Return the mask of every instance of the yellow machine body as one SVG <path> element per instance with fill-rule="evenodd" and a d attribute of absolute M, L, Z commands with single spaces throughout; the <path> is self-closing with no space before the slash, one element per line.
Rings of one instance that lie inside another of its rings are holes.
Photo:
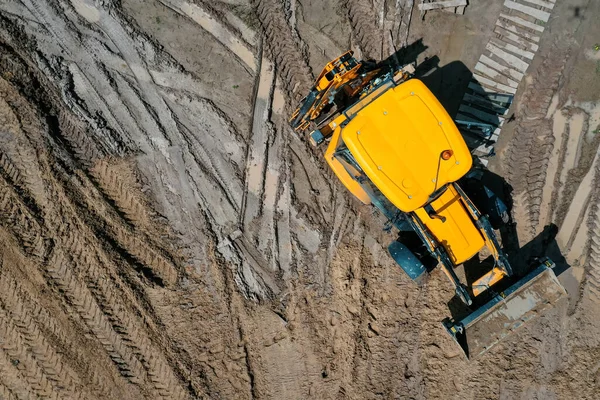
<path fill-rule="evenodd" d="M 422 208 L 415 210 L 415 214 L 421 220 L 438 242 L 442 244 L 446 249 L 453 263 L 456 265 L 463 263 L 475 255 L 486 245 L 484 237 L 474 224 L 470 215 L 461 200 L 461 197 L 452 185 L 449 185 L 447 189 L 435 200 L 431 204 L 438 215 L 445 218 L 445 222 L 437 218 L 430 218 L 426 211 Z"/>
<path fill-rule="evenodd" d="M 446 218 L 444 223 L 439 219 L 431 219 L 422 206 L 430 200 L 430 195 L 438 189 L 461 178 L 470 170 L 472 163 L 471 155 L 460 133 L 444 108 L 426 86 L 418 79 L 411 79 L 381 94 L 372 93 L 362 101 L 363 106 L 353 119 L 341 129 L 344 114 L 330 123 L 335 128 L 325 155 L 326 160 L 339 179 L 353 195 L 366 204 L 370 203 L 370 197 L 355 178 L 363 171 L 390 202 L 403 212 L 414 212 L 430 230 L 451 256 L 453 262 L 458 265 L 467 260 L 482 249 L 486 243 L 460 200 L 460 195 L 450 186 L 432 205 L 439 215 Z M 361 171 L 335 157 L 335 153 L 342 146 L 346 146 L 359 164 Z M 448 160 L 441 159 L 440 154 L 446 150 L 451 150 L 452 154 Z"/>
<path fill-rule="evenodd" d="M 426 86 L 418 79 L 411 79 L 387 91 L 360 111 L 342 130 L 342 139 L 369 178 L 394 205 L 404 212 L 414 211 L 426 203 L 433 192 L 437 189 L 464 176 L 472 167 L 472 157 L 460 133 L 444 108 Z M 439 156 L 445 149 L 453 152 L 449 160 L 444 160 Z"/>
<path fill-rule="evenodd" d="M 328 164 L 345 187 L 361 202 L 374 205 L 387 217 L 388 223 L 400 232 L 411 232 L 419 238 L 423 247 L 409 248 L 410 244 L 397 240 L 391 243 L 387 251 L 414 283 L 420 284 L 422 277 L 433 268 L 425 266 L 428 255 L 441 267 L 455 288 L 457 296 L 469 307 L 475 307 L 467 316 L 448 318 L 442 322 L 446 330 L 463 349 L 467 357 L 478 356 L 564 296 L 565 292 L 553 272 L 554 263 L 546 257 L 528 276 L 516 280 L 506 254 L 501 248 L 488 215 L 482 214 L 457 182 L 471 171 L 473 160 L 461 133 L 441 103 L 421 81 L 412 77 L 415 68 L 407 66 L 397 69 L 384 65 L 355 60 L 349 51 L 326 65 L 313 87 L 290 118 L 291 125 L 299 133 L 311 128 L 310 142 L 315 146 L 330 141 L 324 155 Z M 484 248 L 488 249 L 493 259 L 494 266 L 477 279 L 464 285 L 454 269 L 472 258 Z"/>

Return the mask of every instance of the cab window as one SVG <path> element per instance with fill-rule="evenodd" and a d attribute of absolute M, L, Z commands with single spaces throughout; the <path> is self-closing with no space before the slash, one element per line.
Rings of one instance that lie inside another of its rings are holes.
<path fill-rule="evenodd" d="M 334 155 L 339 162 L 343 165 L 346 170 L 354 179 L 358 181 L 360 176 L 364 175 L 362 170 L 350 152 L 346 145 L 342 143 L 337 149 Z"/>

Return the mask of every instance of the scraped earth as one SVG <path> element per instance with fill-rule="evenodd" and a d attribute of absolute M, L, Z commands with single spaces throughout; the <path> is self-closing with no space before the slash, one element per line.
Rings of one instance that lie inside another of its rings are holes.
<path fill-rule="evenodd" d="M 352 48 L 358 57 L 382 60 L 420 39 L 426 48 L 416 56 L 419 63 L 439 56 L 440 66 L 428 77 L 433 90 L 446 90 L 447 108 L 454 114 L 488 40 L 497 40 L 494 25 L 503 11 L 498 1 L 472 2 L 463 15 L 434 10 L 421 15 L 412 0 L 387 1 L 239 0 L 4 0 L 0 5 L 0 398 L 171 399 L 207 398 L 242 399 L 416 398 L 600 399 L 600 324 L 595 316 L 600 303 L 600 54 L 598 50 L 600 3 L 589 0 L 557 0 L 542 33 L 531 60 L 507 116 L 488 167 L 506 180 L 512 200 L 514 259 L 550 255 L 569 298 L 474 362 L 465 360 L 440 323 L 454 294 L 442 274 L 435 270 L 423 289 L 415 288 L 384 250 L 395 237 L 382 229 L 385 218 L 350 197 L 324 164 L 321 154 L 288 127 L 287 117 L 327 61 Z M 550 11 L 548 0 L 522 0 L 536 9 Z M 467 74 L 447 67 L 462 61 Z"/>

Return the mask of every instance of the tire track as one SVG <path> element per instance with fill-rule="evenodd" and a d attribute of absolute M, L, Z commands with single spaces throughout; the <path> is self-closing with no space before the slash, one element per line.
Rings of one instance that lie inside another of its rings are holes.
<path fill-rule="evenodd" d="M 0 346 L 8 355 L 11 359 L 11 363 L 19 370 L 36 395 L 43 398 L 55 399 L 59 399 L 59 395 L 55 390 L 51 382 L 40 366 L 39 366 L 31 353 L 27 351 L 27 347 L 23 338 L 11 322 L 4 310 L 0 308 Z"/>
<path fill-rule="evenodd" d="M 123 303 L 129 301 L 136 304 L 148 301 L 135 280 L 124 285 L 119 279 L 119 274 L 136 279 L 115 252 L 101 250 L 111 241 L 104 235 L 97 236 L 87 225 L 89 221 L 86 210 L 79 210 L 75 205 L 80 199 L 81 193 L 69 191 L 68 182 L 78 179 L 71 169 L 65 176 L 63 170 L 76 165 L 63 147 L 61 127 L 75 131 L 81 128 L 75 121 L 64 120 L 50 131 L 36 133 L 43 142 L 38 151 L 46 157 L 35 161 L 45 167 L 47 188 L 52 201 L 39 212 L 40 222 L 31 216 L 39 214 L 27 208 L 36 204 L 24 204 L 17 193 L 4 191 L 4 181 L 0 182 L 0 218 L 13 222 L 17 230 L 29 220 L 50 237 L 56 244 L 50 263 L 46 263 L 46 274 L 51 282 L 60 288 L 72 310 L 75 321 L 82 321 L 94 340 L 99 341 L 122 376 L 141 387 L 144 393 L 150 393 L 149 397 L 182 398 L 187 397 L 187 393 L 163 353 L 152 343 L 151 334 L 145 332 L 145 326 L 137 320 L 136 315 L 141 315 L 144 324 L 152 325 L 153 319 L 142 307 L 135 307 L 135 316 Z M 113 234 L 141 263 L 152 266 L 170 263 L 158 252 L 151 248 L 138 233 L 121 224 L 121 218 L 115 218 Z M 92 203 L 100 199 L 105 217 L 120 216 L 110 204 L 105 204 L 104 196 L 95 194 Z M 92 162 L 98 154 L 87 155 L 84 148 L 81 155 L 77 153 L 80 137 L 76 137 L 67 143 L 76 143 L 69 150 L 79 158 L 90 158 Z M 174 282 L 178 272 L 172 268 L 175 273 L 163 280 Z M 46 146 L 50 146 L 50 155 L 43 152 Z M 57 252 L 61 252 L 62 262 L 56 259 Z M 124 398 L 121 396 L 102 396 L 106 398 Z M 36 232 L 35 228 L 24 232 Z M 130 299 L 138 296 L 137 302 Z M 137 77 L 144 77 L 141 71 Z M 115 255 L 118 261 L 112 262 Z M 139 100 L 147 106 L 144 99 Z M 44 344 L 36 343 L 39 348 Z M 116 267 L 125 267 L 122 271 Z M 151 327 L 156 333 L 157 328 Z"/>
<path fill-rule="evenodd" d="M 577 120 L 576 108 L 566 108 L 571 115 L 568 128 L 568 139 L 565 151 L 565 156 L 561 165 L 562 170 L 559 178 L 560 192 L 558 192 L 554 214 L 557 223 L 560 227 L 572 225 L 573 219 L 573 206 L 578 204 L 581 198 L 590 198 L 595 170 L 594 166 L 598 157 L 597 153 L 600 142 L 600 138 L 592 136 L 590 126 L 591 116 L 579 108 L 581 118 Z"/>
<path fill-rule="evenodd" d="M 273 64 L 261 53 L 260 71 L 257 77 L 257 86 L 252 119 L 252 131 L 251 144 L 248 151 L 246 166 L 245 186 L 243 208 L 243 225 L 247 230 L 255 218 L 259 217 L 261 212 L 263 195 L 265 191 L 265 176 L 267 165 L 267 157 L 269 137 L 272 129 L 272 125 L 269 118 L 272 101 L 272 91 L 275 79 Z"/>
<path fill-rule="evenodd" d="M 123 305 L 124 297 L 116 288 L 114 283 L 106 279 L 104 271 L 109 270 L 108 264 L 111 262 L 100 253 L 88 250 L 98 248 L 92 245 L 85 245 L 80 238 L 93 237 L 93 234 L 85 229 L 80 230 L 71 228 L 65 229 L 57 224 L 56 228 L 63 240 L 62 245 L 73 260 L 79 265 L 79 269 L 84 271 L 86 284 L 106 318 L 109 320 L 113 329 L 141 362 L 147 372 L 147 376 L 157 393 L 166 398 L 185 398 L 186 394 L 180 385 L 172 370 L 160 352 L 153 347 L 147 334 L 143 333 L 139 323 L 134 322 L 131 312 L 125 309 Z M 166 268 L 166 262 L 140 238 L 132 232 L 106 218 L 109 213 L 105 208 L 98 209 L 98 201 L 90 196 L 89 189 L 92 185 L 88 182 L 87 189 L 81 186 L 77 187 L 81 196 L 86 198 L 87 205 L 84 209 L 92 210 L 97 212 L 97 217 L 105 220 L 103 227 L 128 249 L 134 249 L 132 253 L 157 270 L 157 260 L 161 261 L 164 268 L 158 270 L 166 272 L 159 275 L 168 283 L 172 284 L 176 281 L 177 273 L 173 267 Z M 96 192 L 96 199 L 101 196 Z"/>
<path fill-rule="evenodd" d="M 5 391 L 9 391 L 16 399 L 23 400 L 35 399 L 34 391 L 17 369 L 10 355 L 0 347 L 0 387 L 6 388 Z M 0 388 L 0 394 L 2 394 L 2 390 Z"/>
<path fill-rule="evenodd" d="M 166 229 L 162 230 L 155 221 L 150 218 L 154 215 L 141 197 L 136 193 L 137 189 L 127 182 L 135 179 L 123 179 L 123 175 L 129 173 L 127 163 L 122 163 L 120 167 L 104 160 L 97 164 L 92 172 L 102 191 L 98 190 L 84 174 L 76 173 L 77 179 L 68 179 L 65 174 L 64 178 L 77 194 L 76 198 L 84 200 L 81 206 L 83 210 L 91 210 L 96 216 L 88 219 L 89 225 L 94 227 L 97 235 L 109 235 L 119 247 L 141 264 L 152 271 L 152 275 L 158 277 L 164 285 L 171 287 L 176 284 L 178 275 L 178 267 L 176 261 L 177 255 L 172 254 L 156 245 L 169 237 L 169 233 Z M 135 230 L 124 224 L 120 216 L 104 198 L 101 193 L 109 193 L 109 200 L 113 200 L 119 210 L 125 215 L 125 219 L 135 223 Z M 151 236 L 157 240 L 150 240 Z"/>
<path fill-rule="evenodd" d="M 514 189 L 515 205 L 515 213 L 520 215 L 525 226 L 520 226 L 520 241 L 525 244 L 539 232 L 540 209 L 543 198 L 543 192 L 548 166 L 555 140 L 552 128 L 552 120 L 546 118 L 553 96 L 559 86 L 563 71 L 568 59 L 568 52 L 562 51 L 555 44 L 537 70 L 532 84 L 527 90 L 522 101 L 523 107 L 522 113 L 518 120 L 514 136 L 509 146 L 507 161 L 509 165 L 507 179 Z"/>
<path fill-rule="evenodd" d="M 55 317 L 28 292 L 24 291 L 19 283 L 8 270 L 7 265 L 3 265 L 2 271 L 0 275 L 0 289 L 5 294 L 6 302 L 11 304 L 21 314 L 25 314 L 31 317 L 37 327 L 43 327 L 44 332 L 50 332 L 53 343 L 59 343 L 56 348 L 70 348 L 73 342 L 70 337 Z M 85 376 L 92 384 L 89 389 L 96 393 L 99 398 L 118 398 L 123 396 L 115 391 L 113 385 L 109 386 L 106 381 L 105 377 L 99 376 L 96 365 L 90 363 L 83 353 L 79 351 L 72 351 L 72 364 L 78 366 L 79 376 Z"/>
<path fill-rule="evenodd" d="M 278 133 L 272 124 L 270 134 L 275 137 L 270 141 L 267 156 L 267 163 L 264 178 L 264 188 L 262 200 L 262 224 L 260 228 L 259 239 L 259 250 L 264 252 L 271 251 L 271 263 L 274 270 L 279 266 L 280 256 L 277 242 L 279 239 L 276 227 L 277 219 L 283 217 L 277 211 L 277 205 L 278 199 L 283 190 L 283 169 L 285 165 L 283 161 L 284 145 L 284 140 L 283 135 Z"/>
<path fill-rule="evenodd" d="M 145 132 L 149 139 L 160 152 L 166 153 L 166 147 L 171 145 L 179 135 L 174 117 L 154 84 L 146 62 L 139 53 L 134 38 L 139 35 L 132 37 L 125 31 L 123 18 L 117 13 L 110 13 L 103 8 L 97 8 L 99 17 L 95 24 L 115 46 L 132 72 L 139 89 L 137 96 L 131 96 L 134 101 L 138 99 L 144 103 L 139 109 L 145 114 L 142 120 L 155 127 Z"/>
<path fill-rule="evenodd" d="M 382 60 L 382 52 L 383 40 L 380 36 L 381 30 L 378 26 L 372 2 L 369 0 L 346 0 L 345 3 L 352 29 L 357 40 L 364 59 L 373 59 L 377 61 Z"/>
<path fill-rule="evenodd" d="M 15 186 L 23 186 L 23 180 L 21 176 L 20 171 L 15 167 L 10 159 L 2 152 L 0 152 L 0 172 L 8 183 Z"/>
<path fill-rule="evenodd" d="M 61 357 L 47 341 L 38 326 L 34 321 L 30 312 L 21 301 L 17 293 L 18 287 L 16 281 L 9 281 L 5 273 L 0 273 L 0 303 L 14 324 L 17 330 L 22 336 L 24 341 L 47 376 L 66 392 L 69 397 L 80 398 L 90 398 L 89 394 L 84 394 L 77 389 L 81 386 L 77 374 L 69 367 L 64 363 Z"/>
<path fill-rule="evenodd" d="M 80 121 L 76 120 L 73 116 L 66 112 L 61 112 L 59 116 L 59 126 L 61 134 L 67 141 L 70 145 L 70 149 L 80 163 L 86 167 L 90 168 L 95 165 L 95 161 L 101 158 L 105 155 L 98 147 L 95 142 L 91 140 L 90 135 L 84 124 Z"/>
<path fill-rule="evenodd" d="M 41 128 L 30 107 L 15 91 L 8 82 L 0 77 L 0 124 L 2 128 L 0 135 L 0 153 L 5 153 L 3 157 L 5 165 L 10 171 L 6 170 L 10 181 L 24 191 L 28 192 L 41 203 L 45 202 L 44 193 L 44 186 L 42 180 L 42 174 L 39 168 L 35 151 L 30 139 L 36 137 Z M 17 172 L 12 172 L 15 168 L 18 172 L 18 177 L 14 175 L 14 182 L 11 176 Z"/>
<path fill-rule="evenodd" d="M 66 259 L 59 248 L 55 247 L 45 266 L 48 276 L 61 290 L 71 305 L 84 322 L 88 328 L 100 342 L 122 375 L 135 385 L 142 386 L 145 379 L 145 371 L 143 367 L 123 340 L 113 329 L 108 319 L 101 310 L 88 288 L 79 279 L 75 277 Z"/>
<path fill-rule="evenodd" d="M 294 34 L 287 21 L 282 3 L 276 0 L 254 0 L 253 4 L 256 8 L 259 20 L 262 27 L 268 56 L 275 64 L 283 83 L 284 89 L 291 101 L 296 102 L 300 100 L 307 92 L 312 85 L 312 74 L 307 62 L 303 55 L 299 45 L 294 40 Z"/>
<path fill-rule="evenodd" d="M 186 108 L 198 108 L 198 112 L 192 114 L 183 107 L 181 97 L 173 93 L 165 93 L 165 99 L 170 108 L 177 111 L 179 115 L 184 116 L 179 118 L 177 122 L 181 135 L 182 143 L 190 157 L 206 172 L 208 178 L 212 180 L 219 188 L 226 200 L 229 207 L 239 213 L 242 207 L 241 202 L 243 183 L 239 177 L 242 173 L 241 165 L 245 148 L 245 138 L 241 137 L 229 119 L 209 101 L 202 99 L 186 100 L 187 105 L 197 106 Z M 196 133 L 200 129 L 212 136 L 211 141 L 205 140 Z M 223 149 L 231 149 L 229 153 Z"/>
<path fill-rule="evenodd" d="M 124 340 L 127 345 L 143 364 L 148 374 L 148 379 L 160 395 L 166 398 L 180 399 L 187 398 L 186 393 L 181 387 L 171 368 L 162 356 L 162 353 L 157 351 L 146 334 L 139 328 L 139 322 L 135 321 L 131 313 L 122 306 L 121 296 L 109 282 L 101 276 L 93 276 L 88 283 L 90 289 L 94 294 L 101 308 L 110 321 L 113 327 Z"/>
<path fill-rule="evenodd" d="M 25 241 L 25 247 L 37 247 L 37 251 L 30 252 L 37 261 L 41 261 L 46 252 L 44 246 L 31 246 L 30 242 L 41 241 L 22 237 L 27 234 L 41 237 L 47 236 L 47 232 L 58 232 L 57 229 L 45 229 L 55 218 L 64 223 L 63 218 L 68 218 L 68 213 L 60 215 L 53 206 L 63 207 L 69 202 L 62 199 L 57 202 L 46 203 L 46 193 L 32 201 L 21 198 L 22 193 L 18 193 L 7 185 L 4 179 L 0 178 L 1 196 L 0 214 L 11 223 L 3 224 L 12 230 L 19 242 Z M 52 382 L 60 382 L 68 377 L 61 375 L 62 367 L 56 363 L 44 338 L 39 336 L 39 329 L 35 330 L 35 325 L 31 325 L 32 320 L 27 318 L 27 314 L 17 313 L 18 308 L 13 308 L 15 323 L 17 332 L 21 332 L 26 343 L 30 344 L 33 356 L 48 375 Z M 48 155 L 43 149 L 48 144 L 43 142 L 31 170 L 40 172 L 43 166 L 47 172 Z M 34 314 L 49 323 L 48 328 L 51 332 L 57 332 L 57 327 L 53 320 L 47 316 L 47 312 L 42 312 L 43 308 L 38 306 Z M 39 141 L 46 132 L 38 130 L 34 132 L 30 130 L 29 139 L 34 142 Z M 48 185 L 47 189 L 54 196 L 53 201 L 57 200 L 56 185 Z M 94 382 L 99 381 L 96 370 L 86 375 Z M 112 394 L 113 390 L 106 390 L 104 385 L 99 384 L 100 391 L 104 394 Z M 32 145 L 28 142 L 22 146 L 24 151 L 29 151 Z M 70 346 L 70 342 L 63 339 L 69 335 L 62 333 L 62 342 Z M 65 152 L 57 148 L 56 152 L 62 156 L 66 156 Z M 23 117 L 36 119 L 38 115 L 24 115 Z M 89 360 L 86 360 L 79 365 L 89 365 Z M 43 176 L 48 177 L 47 174 L 39 173 L 39 180 Z M 40 217 L 40 221 L 36 220 L 33 215 Z M 56 145 L 55 141 L 50 140 L 50 144 Z M 91 370 L 87 367 L 83 370 L 88 372 Z M 108 396 L 114 398 L 120 396 Z M 44 226 L 39 224 L 43 221 Z M 50 178 L 50 183 L 54 183 Z M 4 303 L 8 305 L 8 300 Z"/>
<path fill-rule="evenodd" d="M 119 74 L 110 75 L 104 66 L 105 60 L 99 58 L 102 54 L 92 54 L 75 39 L 77 25 L 75 21 L 68 21 L 58 15 L 53 3 L 38 2 L 34 4 L 29 0 L 23 0 L 30 10 L 35 12 L 37 17 L 52 28 L 52 46 L 40 48 L 40 68 L 52 79 L 64 83 L 61 88 L 67 105 L 75 110 L 85 104 L 94 115 L 104 117 L 104 125 L 112 129 L 120 138 L 112 142 L 128 143 L 129 148 L 141 151 L 145 155 L 137 158 L 142 170 L 151 172 L 144 176 L 152 188 L 158 204 L 176 232 L 184 232 L 190 229 L 187 221 L 199 219 L 202 210 L 210 210 L 213 230 L 223 237 L 227 236 L 227 232 L 221 232 L 222 228 L 237 223 L 238 213 L 235 204 L 241 197 L 241 189 L 236 192 L 235 187 L 239 182 L 237 173 L 223 175 L 223 182 L 211 175 L 211 165 L 206 169 L 203 163 L 206 157 L 194 153 L 190 140 L 177 130 L 179 120 L 189 113 L 197 113 L 204 119 L 204 109 L 185 109 L 177 115 L 165 102 L 162 93 L 158 93 L 147 65 L 164 59 L 174 61 L 145 37 L 139 34 L 115 8 L 97 6 L 99 20 L 92 23 L 91 28 L 101 28 L 100 36 L 105 35 L 110 47 L 118 49 L 135 79 L 127 79 Z M 182 244 L 193 248 L 201 255 L 207 252 L 204 234 L 199 228 L 181 237 Z M 200 133 L 219 136 L 225 127 L 207 124 Z M 31 29 L 29 33 L 42 43 L 48 42 L 48 36 Z M 53 57 L 56 45 L 69 47 L 63 57 Z M 230 152 L 228 143 L 217 151 L 205 150 L 212 156 Z M 198 136 L 198 127 L 195 123 L 190 125 L 190 132 Z M 224 157 L 219 161 L 222 165 L 231 167 L 231 162 Z M 52 60 L 52 65 L 44 60 L 43 55 Z M 179 95 L 184 100 L 189 98 L 184 94 Z M 148 54 L 158 56 L 149 60 Z M 113 104 L 109 112 L 107 103 Z M 113 151 L 110 155 L 123 155 Z M 174 185 L 179 191 L 172 191 Z M 219 185 L 230 190 L 220 189 Z M 96 134 L 103 132 L 95 129 Z"/>
<path fill-rule="evenodd" d="M 290 175 L 291 161 L 289 157 L 290 153 L 289 148 L 289 138 L 285 135 L 281 135 L 283 143 L 281 152 L 281 156 L 283 161 L 283 167 L 285 172 L 282 178 L 282 188 L 275 206 L 275 211 L 278 216 L 276 223 L 277 260 L 279 267 L 283 272 L 284 279 L 292 275 L 292 268 L 294 263 L 293 244 L 291 233 L 290 209 L 291 205 L 291 179 Z"/>
<path fill-rule="evenodd" d="M 19 240 L 26 253 L 30 254 L 38 259 L 42 259 L 46 252 L 46 247 L 42 233 L 42 229 L 38 222 L 23 203 L 12 187 L 5 181 L 3 177 L 0 177 L 0 219 L 5 227 L 12 231 Z"/>
<path fill-rule="evenodd" d="M 152 225 L 151 218 L 147 204 L 137 193 L 138 189 L 128 184 L 122 176 L 130 175 L 129 167 L 125 161 L 118 164 L 112 163 L 105 159 L 97 162 L 90 171 L 91 174 L 100 188 L 114 203 L 119 211 L 125 216 L 126 220 L 136 227 L 147 228 Z"/>
<path fill-rule="evenodd" d="M 227 48 L 242 62 L 246 65 L 250 72 L 254 73 L 258 70 L 257 63 L 253 50 L 249 44 L 237 38 L 230 30 L 225 27 L 216 19 L 205 10 L 198 4 L 192 4 L 182 0 L 158 0 L 164 5 L 181 15 L 188 17 L 195 22 Z"/>
<path fill-rule="evenodd" d="M 17 396 L 16 398 L 8 387 L 3 385 L 0 380 L 0 399 L 5 400 L 17 400 Z M 1 365 L 0 367 L 0 372 L 2 372 Z"/>
<path fill-rule="evenodd" d="M 63 65 L 57 65 L 55 69 L 41 54 L 36 60 L 40 69 L 50 78 L 56 80 L 61 88 L 63 99 L 72 111 L 95 128 L 91 131 L 94 135 L 94 142 L 101 145 L 110 155 L 117 156 L 122 155 L 125 151 L 135 149 L 131 142 L 131 137 L 145 137 L 137 126 L 134 116 L 128 113 L 127 108 L 121 97 L 117 95 L 111 85 L 110 77 L 89 52 L 81 44 L 76 38 L 73 32 L 69 30 L 63 14 L 58 14 L 55 9 L 38 1 L 22 0 L 24 5 L 48 31 L 49 34 L 64 52 L 65 60 Z M 48 41 L 47 36 L 35 36 L 43 43 Z M 85 109 L 81 100 L 88 106 L 93 108 Z M 116 135 L 109 134 L 111 129 L 115 130 Z M 110 129 L 101 129 L 108 123 Z M 116 121 L 127 121 L 123 125 Z M 66 71 L 62 66 L 67 66 Z"/>
<path fill-rule="evenodd" d="M 49 226 L 49 231 L 57 233 L 60 241 L 64 238 L 64 243 L 69 251 L 70 256 L 74 259 L 83 264 L 83 269 L 94 263 L 94 255 L 80 246 L 81 242 L 79 238 L 86 238 L 93 237 L 92 231 L 86 230 L 81 231 L 72 226 L 65 226 L 64 222 L 64 218 L 69 218 L 77 221 L 77 217 L 68 209 L 69 200 L 62 194 L 60 190 L 55 190 L 53 194 L 56 197 L 61 198 L 59 210 L 51 208 L 46 211 L 45 223 Z M 134 249 L 133 253 L 144 262 L 150 265 L 156 265 L 157 261 L 165 265 L 165 260 L 161 260 L 160 256 L 147 247 L 143 241 L 124 229 L 117 226 L 116 235 L 128 247 Z M 177 395 L 178 391 L 168 382 L 164 384 L 164 377 L 167 372 L 163 362 L 157 361 L 157 356 L 152 354 L 147 348 L 145 354 L 147 360 L 149 360 L 150 371 L 149 376 L 155 387 L 170 397 Z M 10 204 L 15 204 L 21 208 L 21 215 L 27 215 L 28 212 L 27 207 L 21 204 L 17 193 L 13 193 L 13 202 Z M 123 301 L 122 296 L 112 296 L 113 301 Z M 55 180 L 51 190 L 61 187 Z M 90 243 L 87 249 L 93 249 L 98 247 Z M 3 201 L 3 210 L 9 209 Z M 88 317 L 87 322 L 91 317 L 89 315 L 91 311 L 87 310 Z M 66 183 L 73 180 L 65 177 Z M 87 300 L 85 297 L 81 304 L 85 304 Z M 67 283 L 62 283 L 68 286 L 69 284 L 67 275 Z M 11 214 L 18 214 L 14 210 Z M 113 361 L 116 360 L 113 353 Z M 103 277 L 98 278 L 104 281 Z M 54 171 L 59 171 L 60 167 Z M 80 222 L 78 226 L 83 226 Z M 122 373 L 125 369 L 121 368 Z M 176 271 L 174 274 L 176 280 Z M 95 271 L 99 271 L 96 267 Z M 76 195 L 76 198 L 81 197 Z M 102 343 L 102 336 L 100 340 Z"/>
<path fill-rule="evenodd" d="M 177 266 L 151 246 L 143 232 L 138 232 L 119 222 L 118 218 L 110 218 L 114 212 L 94 187 L 82 174 L 77 174 L 77 179 L 69 179 L 63 171 L 65 183 L 72 187 L 76 194 L 75 198 L 80 198 L 84 200 L 81 206 L 83 210 L 88 210 L 95 214 L 93 218 L 88 218 L 89 225 L 94 228 L 97 237 L 107 236 L 113 239 L 115 244 L 141 265 L 150 270 L 152 277 L 157 277 L 166 287 L 173 287 L 177 281 Z M 69 250 L 79 257 L 85 250 L 73 236 L 72 232 L 64 232 L 69 238 L 68 242 L 74 247 Z M 57 223 L 57 229 L 61 229 Z M 86 233 L 93 235 L 91 231 Z"/>
<path fill-rule="evenodd" d="M 587 287 L 593 300 L 600 304 L 600 188 L 600 160 L 596 163 L 594 183 L 593 184 L 596 189 L 591 200 L 591 207 L 589 217 L 587 223 L 589 235 L 589 247 L 588 254 L 584 268 L 587 273 L 586 278 Z"/>

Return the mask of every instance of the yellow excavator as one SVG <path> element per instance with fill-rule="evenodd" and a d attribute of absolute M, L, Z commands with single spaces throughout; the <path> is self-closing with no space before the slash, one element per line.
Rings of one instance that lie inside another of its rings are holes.
<path fill-rule="evenodd" d="M 454 287 L 456 295 L 463 305 L 461 312 L 442 321 L 444 328 L 461 347 L 467 358 L 474 358 L 488 350 L 498 342 L 554 304 L 566 294 L 553 272 L 554 263 L 548 258 L 539 259 L 527 274 L 519 278 L 513 271 L 506 254 L 500 245 L 495 229 L 509 218 L 506 206 L 487 186 L 469 197 L 462 183 L 472 171 L 473 158 L 456 124 L 435 96 L 414 74 L 412 64 L 401 67 L 357 61 L 351 50 L 326 65 L 308 94 L 290 117 L 291 126 L 299 133 L 310 131 L 310 141 L 315 147 L 328 142 L 324 155 L 328 164 L 345 187 L 364 204 L 373 204 L 388 220 L 388 226 L 397 228 L 398 238 L 389 245 L 388 252 L 409 278 L 419 285 L 423 284 L 428 273 L 440 265 Z M 479 271 L 478 276 L 465 283 L 459 277 L 459 272 L 466 276 L 465 263 L 477 259 L 480 253 L 490 256 L 489 268 Z"/>

